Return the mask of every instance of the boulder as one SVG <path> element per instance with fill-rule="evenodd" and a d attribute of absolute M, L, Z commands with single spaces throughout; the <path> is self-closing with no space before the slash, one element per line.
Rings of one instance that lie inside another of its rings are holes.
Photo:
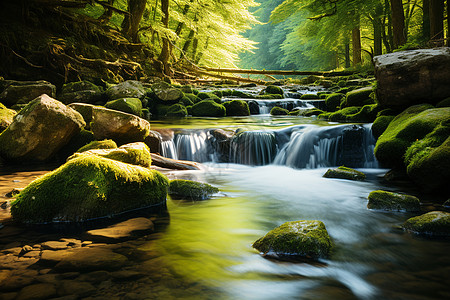
<path fill-rule="evenodd" d="M 284 93 L 281 87 L 272 85 L 268 85 L 263 91 L 262 90 L 260 94 L 278 94 L 283 96 L 284 94 Z"/>
<path fill-rule="evenodd" d="M 163 81 L 160 81 L 160 82 L 153 84 L 151 87 L 157 98 L 162 101 L 176 101 L 181 99 L 184 95 L 184 93 L 179 89 L 173 87 L 169 84 Z M 192 92 L 192 88 L 191 87 L 190 92 Z"/>
<path fill-rule="evenodd" d="M 136 98 L 119 98 L 121 99 L 112 100 L 106 103 L 105 106 L 107 108 L 135 115 L 141 117 L 142 115 L 142 103 L 140 99 Z"/>
<path fill-rule="evenodd" d="M 0 104 L 0 133 L 8 127 L 13 121 L 14 116 L 18 113 L 14 110 L 6 108 L 1 102 Z"/>
<path fill-rule="evenodd" d="M 84 155 L 70 160 L 65 164 L 30 183 L 17 197 L 11 205 L 11 213 L 14 220 L 24 223 L 77 222 L 98 218 L 112 216 L 132 210 L 158 205 L 165 205 L 168 185 L 168 181 L 166 177 L 157 171 L 94 155 Z"/>
<path fill-rule="evenodd" d="M 154 227 L 153 222 L 149 219 L 142 217 L 137 218 L 133 218 L 104 228 L 91 230 L 86 233 L 89 235 L 89 240 L 102 241 L 106 241 L 108 242 L 112 240 L 119 241 L 133 237 L 136 233 L 140 232 L 140 233 L 144 232 L 148 233 L 153 231 Z"/>
<path fill-rule="evenodd" d="M 51 97 L 55 97 L 56 87 L 50 83 L 46 81 L 6 81 L 6 88 L 1 92 L 0 97 L 0 102 L 7 106 L 11 106 L 17 104 L 25 104 L 42 95 L 42 94 L 46 94 Z"/>
<path fill-rule="evenodd" d="M 48 299 L 53 298 L 58 294 L 54 285 L 49 283 L 36 283 L 38 284 L 33 284 L 22 288 L 15 299 L 20 300 L 44 299 Z"/>
<path fill-rule="evenodd" d="M 94 104 L 98 102 L 103 102 L 103 91 L 99 87 L 92 83 L 88 81 L 80 81 L 76 82 L 71 82 L 63 85 L 61 92 L 58 96 L 59 100 L 66 104 L 73 103 L 87 103 Z"/>
<path fill-rule="evenodd" d="M 348 92 L 346 95 L 345 100 L 343 104 L 344 107 L 357 106 L 362 106 L 367 105 L 374 104 L 374 100 L 370 97 L 371 95 L 374 91 L 373 87 L 366 87 L 358 89 Z"/>
<path fill-rule="evenodd" d="M 346 107 L 342 109 L 332 113 L 328 115 L 328 120 L 334 122 L 346 122 L 365 123 L 369 123 L 374 121 L 379 110 L 378 106 L 375 104 L 370 105 L 366 105 L 362 107 L 356 106 Z"/>
<path fill-rule="evenodd" d="M 316 260 L 322 258 L 326 258 L 330 255 L 332 247 L 332 243 L 325 226 L 322 221 L 312 220 L 303 220 L 297 221 L 287 222 L 269 232 L 263 237 L 257 240 L 253 245 L 254 248 L 267 255 L 281 256 L 286 255 L 295 255 Z"/>
<path fill-rule="evenodd" d="M 341 101 L 344 97 L 346 95 L 339 93 L 334 93 L 327 95 L 325 99 L 326 106 L 326 110 L 329 112 L 333 112 L 339 109 Z"/>
<path fill-rule="evenodd" d="M 203 100 L 196 96 L 196 95 L 187 93 L 186 95 L 185 93 L 185 97 L 189 98 L 192 102 L 194 104 L 189 104 L 192 105 L 201 101 L 201 100 Z"/>
<path fill-rule="evenodd" d="M 382 116 L 378 116 L 374 121 L 371 127 L 372 133 L 375 138 L 378 139 L 383 133 L 387 128 L 392 120 L 396 117 L 395 116 L 391 116 L 383 115 Z"/>
<path fill-rule="evenodd" d="M 149 147 L 151 153 L 160 153 L 161 151 L 162 136 L 161 135 L 159 132 L 150 130 L 149 135 L 144 139 L 144 143 Z"/>
<path fill-rule="evenodd" d="M 284 99 L 283 95 L 277 94 L 265 94 L 263 95 L 256 95 L 255 98 L 258 99 Z"/>
<path fill-rule="evenodd" d="M 226 110 L 226 115 L 229 116 L 248 116 L 250 115 L 250 111 L 249 106 L 246 101 L 240 100 L 233 100 L 231 101 L 227 101 L 223 103 L 224 106 Z"/>
<path fill-rule="evenodd" d="M 251 100 L 247 102 L 249 106 L 250 114 L 252 115 L 256 115 L 260 114 L 260 110 L 258 102 L 254 100 Z"/>
<path fill-rule="evenodd" d="M 77 150 L 76 152 L 80 152 L 79 153 L 95 149 L 113 149 L 118 147 L 116 143 L 112 140 L 104 139 L 106 140 L 97 141 L 93 141 L 82 147 Z"/>
<path fill-rule="evenodd" d="M 226 110 L 224 106 L 215 102 L 214 100 L 203 100 L 193 105 L 191 109 L 192 115 L 192 116 L 211 117 L 224 117 L 226 114 Z"/>
<path fill-rule="evenodd" d="M 194 181 L 177 179 L 170 181 L 169 191 L 169 195 L 175 199 L 198 200 L 203 200 L 208 199 L 214 194 L 219 192 L 219 189 L 208 184 Z"/>
<path fill-rule="evenodd" d="M 196 96 L 202 100 L 213 100 L 218 103 L 221 104 L 221 98 L 212 92 L 201 92 Z"/>
<path fill-rule="evenodd" d="M 414 233 L 419 234 L 436 237 L 450 237 L 450 213 L 441 211 L 433 211 L 425 214 L 408 219 L 403 225 L 403 228 Z"/>
<path fill-rule="evenodd" d="M 289 113 L 290 112 L 286 109 L 276 106 L 272 108 L 270 112 L 271 115 L 288 115 Z"/>
<path fill-rule="evenodd" d="M 95 137 L 98 140 L 107 139 L 111 139 L 120 144 L 143 141 L 150 131 L 150 123 L 147 121 L 134 115 L 100 107 L 93 107 L 91 127 Z"/>
<path fill-rule="evenodd" d="M 177 118 L 183 118 L 187 116 L 188 114 L 186 107 L 182 104 L 178 104 L 180 103 L 172 105 L 167 109 L 166 116 L 166 117 Z"/>
<path fill-rule="evenodd" d="M 300 99 L 305 100 L 313 100 L 320 99 L 320 97 L 316 94 L 304 94 L 300 96 Z"/>
<path fill-rule="evenodd" d="M 368 199 L 369 201 L 367 207 L 370 209 L 375 209 L 391 211 L 404 211 L 411 212 L 420 211 L 420 201 L 417 197 L 409 195 L 402 194 L 379 190 L 373 191 L 369 194 Z"/>
<path fill-rule="evenodd" d="M 254 98 L 254 96 L 248 93 L 241 91 L 237 90 L 233 90 L 232 89 L 230 97 L 231 96 L 232 96 L 240 98 Z"/>
<path fill-rule="evenodd" d="M 143 99 L 147 93 L 146 89 L 141 82 L 132 80 L 128 80 L 118 84 L 111 87 L 106 90 L 106 94 L 109 100 L 113 100 L 123 98 L 136 98 Z"/>
<path fill-rule="evenodd" d="M 362 181 L 366 179 L 366 175 L 362 172 L 343 166 L 341 166 L 335 169 L 328 169 L 326 173 L 322 177 L 329 178 L 334 178 L 352 180 Z"/>
<path fill-rule="evenodd" d="M 80 103 L 72 103 L 67 106 L 75 110 L 81 114 L 86 124 L 86 129 L 90 129 L 90 123 L 92 120 L 92 114 L 93 108 L 94 106 L 90 104 Z"/>
<path fill-rule="evenodd" d="M 450 48 L 444 47 L 443 48 L 425 49 L 402 51 L 374 57 L 375 70 L 375 74 L 377 81 L 377 97 L 379 105 L 383 107 L 400 108 L 404 108 L 425 102 L 435 104 L 444 99 L 450 96 L 450 83 L 449 85 L 450 71 L 447 65 L 450 65 Z"/>
<path fill-rule="evenodd" d="M 6 159 L 14 162 L 33 161 L 47 161 L 60 149 L 69 142 L 71 138 L 79 132 L 85 125 L 83 118 L 78 112 L 66 106 L 60 102 L 46 95 L 41 95 L 30 103 L 15 116 L 12 124 L 4 131 L 0 135 L 0 156 Z"/>
<path fill-rule="evenodd" d="M 137 165 L 145 167 L 151 167 L 151 157 L 149 149 L 147 145 L 141 142 L 137 142 L 135 143 L 125 144 L 118 148 L 110 149 L 94 149 L 85 151 L 80 153 L 76 153 L 67 159 L 70 160 L 88 155 L 93 155 L 106 158 L 111 159 L 130 164 Z"/>

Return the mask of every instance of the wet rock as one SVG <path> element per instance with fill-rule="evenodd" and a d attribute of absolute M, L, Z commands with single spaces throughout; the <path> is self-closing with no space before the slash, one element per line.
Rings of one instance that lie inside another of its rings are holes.
<path fill-rule="evenodd" d="M 450 213 L 441 211 L 433 211 L 428 213 L 415 217 L 409 219 L 403 224 L 403 228 L 414 233 L 430 236 L 437 237 L 450 237 Z"/>
<path fill-rule="evenodd" d="M 43 283 L 38 283 L 40 284 L 35 284 L 24 287 L 18 294 L 16 299 L 19 300 L 35 300 L 48 299 L 56 295 L 56 289 L 54 285 L 53 284 Z"/>
<path fill-rule="evenodd" d="M 26 286 L 28 286 L 35 282 L 35 278 L 33 276 L 21 275 L 12 275 L 12 274 L 6 278 L 1 282 L 0 286 L 0 290 L 1 292 L 18 290 Z"/>
<path fill-rule="evenodd" d="M 152 85 L 151 87 L 157 98 L 162 101 L 176 101 L 180 99 L 184 96 L 183 92 L 179 89 L 173 87 L 169 84 L 165 82 L 161 81 Z"/>
<path fill-rule="evenodd" d="M 46 81 L 9 81 L 6 88 L 1 92 L 0 97 L 0 102 L 8 106 L 12 106 L 16 104 L 25 104 L 38 97 L 44 94 L 46 94 L 51 97 L 55 97 L 56 87 L 50 83 Z"/>
<path fill-rule="evenodd" d="M 392 211 L 407 211 L 409 212 L 420 211 L 420 201 L 417 197 L 409 195 L 394 193 L 386 191 L 377 190 L 370 193 L 368 197 L 369 201 L 367 207 L 370 209 L 376 209 Z"/>
<path fill-rule="evenodd" d="M 121 271 L 116 271 L 111 273 L 111 274 L 114 279 L 123 281 L 128 280 L 134 280 L 147 276 L 147 275 L 142 273 L 130 270 L 119 270 Z"/>
<path fill-rule="evenodd" d="M 67 106 L 75 110 L 81 114 L 86 124 L 85 128 L 88 129 L 90 129 L 90 122 L 92 121 L 92 117 L 93 105 L 81 103 L 72 103 Z"/>
<path fill-rule="evenodd" d="M 78 149 L 76 152 L 80 153 L 91 150 L 98 149 L 114 149 L 119 147 L 117 145 L 113 140 L 107 139 L 99 141 L 93 141 L 86 145 Z"/>
<path fill-rule="evenodd" d="M 142 103 L 140 99 L 138 98 L 119 98 L 121 99 L 112 100 L 106 103 L 105 106 L 106 108 L 115 110 L 120 111 L 131 114 L 141 117 L 142 115 Z"/>
<path fill-rule="evenodd" d="M 365 180 L 366 176 L 364 173 L 353 169 L 342 166 L 339 167 L 335 169 L 328 169 L 326 173 L 322 177 L 329 178 L 334 178 L 352 180 L 356 180 L 361 181 Z"/>
<path fill-rule="evenodd" d="M 41 244 L 41 249 L 44 250 L 63 250 L 68 248 L 68 243 L 63 241 L 48 241 Z"/>
<path fill-rule="evenodd" d="M 324 224 L 320 221 L 314 220 L 302 220 L 300 221 L 287 222 L 269 232 L 263 237 L 257 240 L 253 245 L 254 248 L 267 255 L 281 256 L 286 255 L 295 255 L 316 260 L 317 259 L 329 257 L 332 247 L 332 243 Z"/>
<path fill-rule="evenodd" d="M 14 110 L 6 108 L 1 102 L 0 104 L 0 132 L 1 132 L 7 128 L 13 121 L 14 116 L 18 113 Z"/>
<path fill-rule="evenodd" d="M 23 189 L 24 188 L 15 188 L 13 189 L 9 192 L 5 194 L 5 197 L 12 198 L 19 194 Z"/>
<path fill-rule="evenodd" d="M 260 114 L 260 110 L 258 102 L 254 100 L 251 100 L 247 102 L 249 106 L 250 114 L 252 115 L 256 115 Z"/>
<path fill-rule="evenodd" d="M 161 151 L 162 136 L 161 135 L 159 132 L 150 130 L 149 135 L 144 139 L 144 143 L 149 147 L 151 153 L 160 153 Z"/>
<path fill-rule="evenodd" d="M 166 117 L 175 118 L 183 118 L 187 116 L 188 116 L 188 112 L 186 108 L 183 104 L 178 103 L 170 106 L 169 106 L 165 115 Z"/>
<path fill-rule="evenodd" d="M 281 87 L 273 85 L 270 85 L 261 91 L 261 94 L 275 94 L 284 95 L 284 93 Z"/>
<path fill-rule="evenodd" d="M 112 225 L 106 228 L 91 230 L 87 232 L 91 239 L 98 241 L 125 240 L 130 238 L 134 236 L 138 233 L 142 233 L 144 232 L 149 233 L 153 231 L 154 227 L 152 221 L 146 218 L 140 217 L 142 218 L 135 218 L 122 222 Z"/>
<path fill-rule="evenodd" d="M 339 109 L 341 102 L 345 95 L 341 93 L 333 93 L 328 95 L 327 95 L 325 99 L 326 107 L 326 111 L 331 112 L 333 112 Z"/>
<path fill-rule="evenodd" d="M 226 114 L 226 110 L 224 106 L 215 102 L 214 100 L 202 100 L 192 106 L 191 111 L 192 116 L 207 117 L 224 117 Z"/>
<path fill-rule="evenodd" d="M 107 139 L 111 139 L 120 144 L 136 142 L 142 142 L 149 133 L 150 129 L 150 123 L 147 121 L 134 115 L 100 107 L 93 107 L 91 128 L 94 134 L 94 137 L 98 140 Z"/>
<path fill-rule="evenodd" d="M 111 87 L 106 90 L 106 94 L 110 100 L 113 100 L 121 98 L 136 98 L 143 99 L 147 92 L 141 82 L 132 80 L 128 80 Z"/>
<path fill-rule="evenodd" d="M 240 100 L 231 100 L 233 101 L 228 101 L 223 104 L 226 110 L 226 115 L 229 116 L 248 116 L 250 115 L 250 111 L 249 106 L 246 101 Z"/>
<path fill-rule="evenodd" d="M 107 271 L 101 270 L 99 271 L 95 271 L 84 274 L 81 275 L 78 279 L 81 281 L 85 281 L 91 283 L 97 284 L 103 281 L 105 281 L 111 278 L 111 273 Z"/>
<path fill-rule="evenodd" d="M 58 289 L 58 293 L 60 296 L 67 295 L 76 295 L 79 297 L 83 298 L 91 295 L 96 292 L 96 288 L 91 284 L 87 282 L 71 281 L 63 281 Z"/>
<path fill-rule="evenodd" d="M 56 100 L 46 95 L 42 95 L 31 102 L 15 116 L 13 123 L 4 131 L 0 135 L 0 155 L 4 158 L 11 161 L 44 161 L 48 160 L 76 134 L 85 126 L 85 122 L 79 113 Z"/>
<path fill-rule="evenodd" d="M 270 112 L 271 115 L 288 115 L 289 113 L 290 112 L 286 109 L 276 106 L 272 108 Z"/>
<path fill-rule="evenodd" d="M 169 191 L 169 195 L 175 199 L 198 200 L 203 200 L 208 199 L 214 194 L 219 192 L 219 189 L 208 184 L 194 181 L 177 179 L 170 181 Z"/>
<path fill-rule="evenodd" d="M 59 100 L 66 104 L 78 102 L 76 103 L 85 103 L 94 104 L 98 102 L 103 102 L 103 92 L 99 87 L 92 83 L 88 81 L 79 81 L 75 82 L 68 83 L 63 85 L 61 92 L 58 96 L 58 100 Z"/>
<path fill-rule="evenodd" d="M 369 86 L 371 87 L 366 87 L 359 89 L 354 90 L 347 93 L 345 99 L 343 103 L 343 107 L 360 106 L 374 104 L 374 100 L 370 97 L 371 95 L 374 91 L 373 87 Z"/>

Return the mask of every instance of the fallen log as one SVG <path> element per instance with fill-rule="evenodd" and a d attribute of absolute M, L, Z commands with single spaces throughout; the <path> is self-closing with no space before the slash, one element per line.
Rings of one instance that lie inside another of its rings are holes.
<path fill-rule="evenodd" d="M 153 165 L 160 167 L 169 169 L 182 170 L 200 170 L 201 168 L 200 164 L 199 164 L 195 162 L 179 160 L 172 159 L 164 157 L 154 153 L 151 153 L 152 162 L 152 166 Z"/>
<path fill-rule="evenodd" d="M 239 77 L 233 76 L 227 76 L 223 75 L 215 74 L 208 72 L 200 70 L 195 70 L 191 69 L 190 71 L 195 73 L 197 74 L 204 75 L 217 78 L 230 80 L 240 82 L 256 83 L 257 84 L 264 85 L 266 82 L 262 80 L 256 80 Z"/>
<path fill-rule="evenodd" d="M 271 75 L 312 75 L 328 77 L 339 76 L 346 76 L 355 74 L 361 72 L 355 71 L 297 71 L 291 70 L 293 71 L 287 70 L 264 70 L 242 69 L 218 68 L 203 67 L 203 69 L 209 72 L 227 73 L 244 74 L 248 74 Z"/>

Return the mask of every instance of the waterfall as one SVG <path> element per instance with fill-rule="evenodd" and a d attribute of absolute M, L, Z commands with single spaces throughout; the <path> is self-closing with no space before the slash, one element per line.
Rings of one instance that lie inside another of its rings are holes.
<path fill-rule="evenodd" d="M 175 144 L 173 140 L 163 140 L 161 143 L 161 151 L 162 156 L 169 158 L 175 159 L 179 159 L 178 158 L 177 152 Z"/>
<path fill-rule="evenodd" d="M 230 146 L 230 162 L 249 165 L 266 165 L 272 163 L 277 151 L 276 138 L 274 132 L 268 131 L 245 131 L 238 133 L 232 138 Z"/>
<path fill-rule="evenodd" d="M 211 161 L 212 150 L 209 142 L 210 136 L 208 132 L 204 131 L 196 131 L 192 132 L 183 132 L 176 134 L 174 139 L 175 141 L 177 157 L 181 160 L 186 160 L 200 162 L 204 162 Z"/>

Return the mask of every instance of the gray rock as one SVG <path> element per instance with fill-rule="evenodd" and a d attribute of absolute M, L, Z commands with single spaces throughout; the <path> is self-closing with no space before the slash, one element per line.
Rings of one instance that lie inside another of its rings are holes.
<path fill-rule="evenodd" d="M 134 233 L 139 232 L 149 232 L 153 231 L 154 227 L 152 221 L 146 218 L 141 217 L 139 218 L 135 218 L 116 224 L 110 226 L 106 228 L 91 230 L 87 232 L 93 240 L 119 240 L 126 239 L 132 237 Z"/>
<path fill-rule="evenodd" d="M 129 80 L 118 84 L 107 89 L 106 94 L 108 96 L 109 100 L 113 100 L 121 98 L 138 98 L 143 99 L 147 92 L 141 82 L 132 80 Z"/>
<path fill-rule="evenodd" d="M 171 85 L 165 82 L 161 81 L 161 82 L 156 83 L 151 86 L 153 91 L 158 98 L 159 99 L 163 101 L 175 101 L 181 99 L 183 96 L 183 92 L 180 90 L 171 86 Z"/>
<path fill-rule="evenodd" d="M 450 62 L 450 48 L 444 47 L 443 48 L 412 50 L 397 52 L 374 57 L 375 71 L 377 82 L 377 98 L 379 103 L 382 107 L 403 108 L 418 104 L 425 102 L 435 104 L 444 99 L 450 96 Z"/>
<path fill-rule="evenodd" d="M 55 97 L 56 87 L 50 83 L 45 81 L 9 81 L 6 88 L 2 92 L 0 95 L 0 102 L 8 106 L 11 106 L 17 104 L 25 104 L 38 97 L 43 94 L 47 94 L 51 97 Z"/>
<path fill-rule="evenodd" d="M 59 100 L 66 104 L 77 102 L 80 103 L 89 103 L 93 104 L 97 102 L 101 102 L 103 97 L 103 92 L 99 87 L 88 81 L 80 81 L 78 82 L 72 82 L 64 85 L 61 92 L 58 96 Z"/>

